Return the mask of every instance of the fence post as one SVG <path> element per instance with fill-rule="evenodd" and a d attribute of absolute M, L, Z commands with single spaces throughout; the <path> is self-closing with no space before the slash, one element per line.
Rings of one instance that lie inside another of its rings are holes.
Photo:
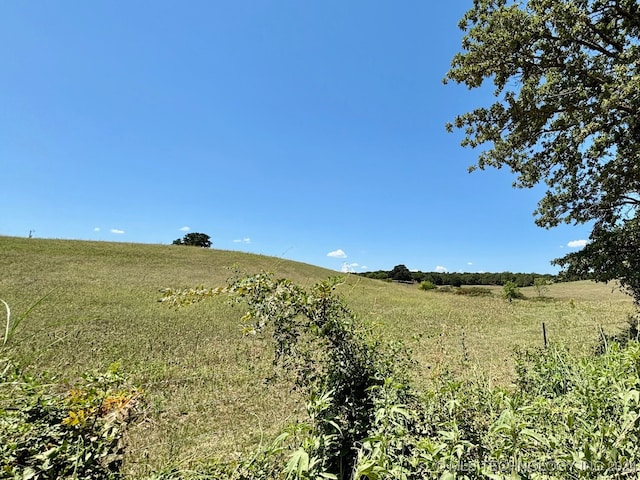
<path fill-rule="evenodd" d="M 547 342 L 546 327 L 544 322 L 542 322 L 542 331 L 544 348 L 547 348 Z"/>

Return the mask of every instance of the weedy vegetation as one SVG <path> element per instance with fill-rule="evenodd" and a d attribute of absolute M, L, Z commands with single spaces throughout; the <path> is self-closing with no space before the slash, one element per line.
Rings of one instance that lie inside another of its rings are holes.
<path fill-rule="evenodd" d="M 10 305 L 5 301 L 0 299 L 6 310 L 5 328 L 0 349 L 0 474 L 2 478 L 41 479 L 75 478 L 92 479 L 121 478 L 124 449 L 123 437 L 132 412 L 140 399 L 140 392 L 126 383 L 124 378 L 117 373 L 117 365 L 111 365 L 104 375 L 85 374 L 79 384 L 73 388 L 57 385 L 54 378 L 49 378 L 47 383 L 25 373 L 13 359 L 11 349 L 17 327 L 26 319 L 30 311 L 43 301 L 43 297 L 18 318 L 12 319 Z"/>

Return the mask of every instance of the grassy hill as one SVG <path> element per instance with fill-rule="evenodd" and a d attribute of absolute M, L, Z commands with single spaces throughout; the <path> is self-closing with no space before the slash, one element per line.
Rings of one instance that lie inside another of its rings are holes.
<path fill-rule="evenodd" d="M 238 325 L 244 310 L 219 298 L 174 311 L 158 302 L 162 287 L 223 286 L 229 277 L 267 270 L 307 286 L 337 273 L 309 265 L 258 255 L 189 247 L 0 237 L 0 298 L 10 303 L 15 317 L 49 293 L 20 327 L 9 351 L 34 371 L 50 371 L 62 381 L 75 379 L 84 371 L 104 368 L 117 360 L 136 383 L 144 387 L 148 404 L 145 419 L 136 424 L 130 433 L 127 471 L 137 476 L 177 464 L 184 469 L 203 461 L 231 457 L 266 441 L 299 414 L 301 402 L 283 381 L 264 382 L 271 373 L 272 347 L 267 338 L 243 338 Z M 484 376 L 489 383 L 508 384 L 513 375 L 511 357 L 514 346 L 541 346 L 543 321 L 550 341 L 564 343 L 577 354 L 593 350 L 600 329 L 612 334 L 621 329 L 633 308 L 630 298 L 608 286 L 585 282 L 552 285 L 544 300 L 537 298 L 534 289 L 522 289 L 528 299 L 509 303 L 498 296 L 474 297 L 420 290 L 414 285 L 399 285 L 349 275 L 340 292 L 362 320 L 373 323 L 384 338 L 404 340 L 416 361 L 415 380 L 420 385 L 445 369 L 462 376 Z"/>

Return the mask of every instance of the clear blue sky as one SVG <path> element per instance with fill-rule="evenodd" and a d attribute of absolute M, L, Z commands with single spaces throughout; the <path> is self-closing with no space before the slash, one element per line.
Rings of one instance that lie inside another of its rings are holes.
<path fill-rule="evenodd" d="M 444 125 L 458 114 L 492 101 L 491 88 L 478 91 L 441 83 L 462 36 L 456 24 L 472 0 L 383 2 L 367 0 L 187 1 L 142 0 L 36 1 L 3 0 L 0 6 L 0 235 L 41 237 L 169 244 L 189 231 L 210 234 L 215 248 L 253 252 L 300 261 L 337 270 L 389 270 L 401 263 L 413 270 L 557 272 L 548 262 L 572 250 L 568 243 L 588 237 L 588 228 L 567 226 L 547 231 L 535 226 L 532 214 L 543 190 L 514 190 L 508 170 L 466 173 L 478 152 L 459 147 L 460 133 L 447 134 Z"/>

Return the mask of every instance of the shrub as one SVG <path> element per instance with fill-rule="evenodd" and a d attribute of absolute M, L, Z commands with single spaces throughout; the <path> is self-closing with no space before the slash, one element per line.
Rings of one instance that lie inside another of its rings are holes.
<path fill-rule="evenodd" d="M 515 299 L 523 299 L 524 297 L 517 284 L 511 281 L 507 281 L 503 287 L 503 291 L 502 296 L 510 302 Z"/>
<path fill-rule="evenodd" d="M 533 284 L 537 294 L 540 298 L 544 297 L 548 290 L 551 283 L 547 278 L 541 277 L 536 277 Z"/>
<path fill-rule="evenodd" d="M 385 438 L 389 431 L 409 421 L 409 415 L 403 407 L 413 398 L 404 375 L 403 358 L 407 350 L 400 345 L 383 345 L 364 324 L 359 322 L 334 291 L 342 279 L 336 278 L 318 283 L 308 290 L 285 279 L 274 280 L 269 274 L 259 274 L 235 282 L 223 289 L 205 289 L 165 290 L 163 301 L 170 305 L 185 305 L 223 292 L 247 306 L 247 314 L 243 317 L 245 333 L 258 334 L 268 331 L 275 343 L 275 363 L 292 376 L 294 384 L 306 397 L 308 421 L 294 429 L 296 435 L 286 431 L 280 440 L 290 442 L 286 447 L 290 453 L 286 462 L 279 465 L 269 460 L 258 469 L 267 472 L 264 477 L 257 475 L 245 478 L 312 478 L 335 479 L 350 478 L 351 472 L 360 471 L 360 477 L 375 465 L 363 464 L 363 459 L 380 438 Z M 239 469 L 253 470 L 254 460 Z M 270 458 L 285 450 L 283 446 L 274 451 Z M 386 467 L 376 464 L 376 471 Z M 240 471 L 235 466 L 231 472 Z"/>
<path fill-rule="evenodd" d="M 426 291 L 436 289 L 438 288 L 435 284 L 430 281 L 425 281 L 427 280 L 420 282 L 419 287 L 420 289 Z"/>
<path fill-rule="evenodd" d="M 100 479 L 111 479 L 120 478 L 124 451 L 123 435 L 133 410 L 140 398 L 140 392 L 126 385 L 114 366 L 103 375 L 86 375 L 81 384 L 62 393 L 57 392 L 55 383 L 41 383 L 35 378 L 26 374 L 9 360 L 5 359 L 0 362 L 0 477 L 52 479 L 67 478 Z"/>

